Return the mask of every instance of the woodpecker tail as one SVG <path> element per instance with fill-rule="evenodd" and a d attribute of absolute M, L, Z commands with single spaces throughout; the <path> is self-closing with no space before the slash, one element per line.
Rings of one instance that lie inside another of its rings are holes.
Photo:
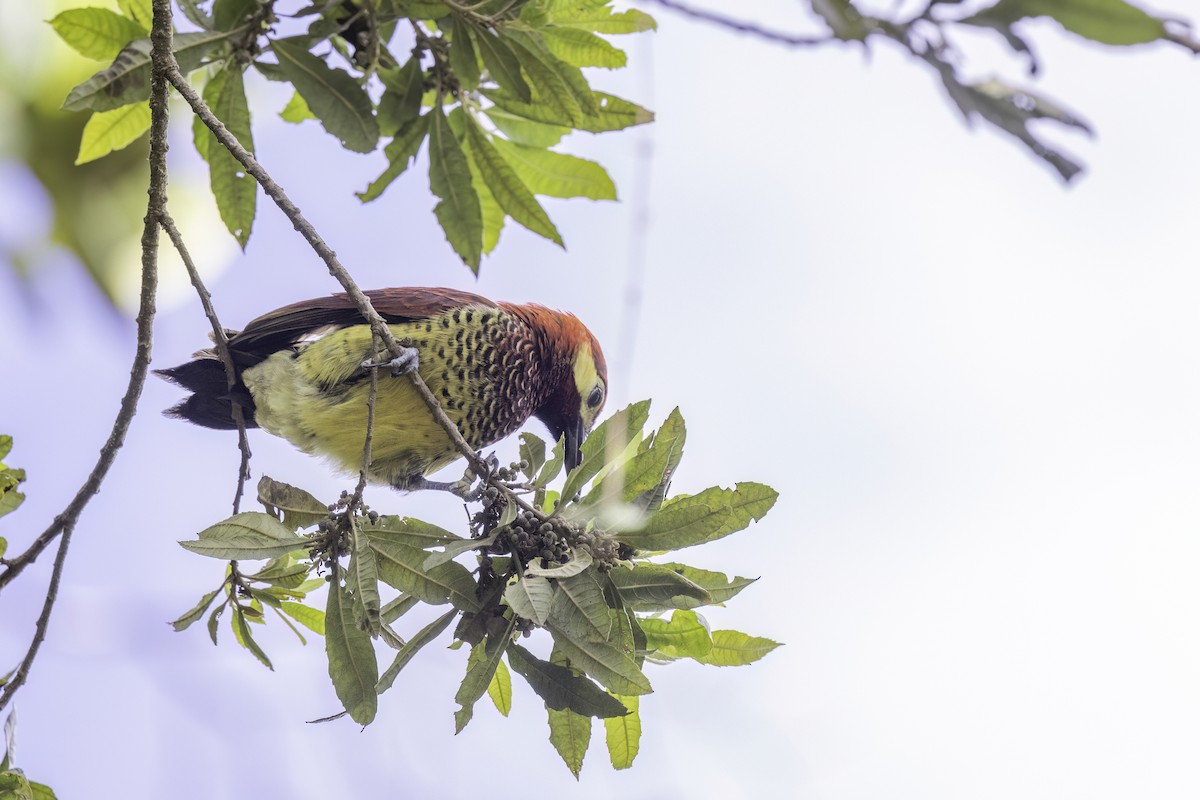
<path fill-rule="evenodd" d="M 233 389 L 229 389 L 224 365 L 214 354 L 200 352 L 196 359 L 176 367 L 153 371 L 159 376 L 193 393 L 187 398 L 164 412 L 168 416 L 185 420 L 207 428 L 227 430 L 236 429 L 232 411 L 235 401 L 241 408 L 247 429 L 257 427 L 254 416 L 255 408 L 252 397 L 240 380 Z"/>

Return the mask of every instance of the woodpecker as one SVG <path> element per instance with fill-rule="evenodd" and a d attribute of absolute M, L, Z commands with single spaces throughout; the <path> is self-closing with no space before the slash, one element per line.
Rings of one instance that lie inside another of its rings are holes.
<path fill-rule="evenodd" d="M 415 367 L 472 449 L 480 449 L 512 434 L 532 415 L 544 423 L 555 440 L 563 436 L 568 469 L 580 463 L 580 445 L 607 400 L 607 367 L 598 341 L 575 316 L 533 304 L 497 303 L 475 294 L 446 288 L 389 288 L 365 292 L 406 352 L 379 371 L 369 480 L 403 489 L 425 486 L 424 476 L 455 461 L 461 455 L 436 421 L 404 372 Z M 304 452 L 325 457 L 342 470 L 355 473 L 361 466 L 367 422 L 370 369 L 385 352 L 377 352 L 369 326 L 347 294 L 339 294 L 287 305 L 251 321 L 242 332 L 230 332 L 229 347 L 238 378 L 232 390 L 213 347 L 196 353 L 192 361 L 156 373 L 193 393 L 166 414 L 214 429 L 236 429 L 231 409 L 239 404 L 248 427 L 258 427 L 289 441 Z"/>

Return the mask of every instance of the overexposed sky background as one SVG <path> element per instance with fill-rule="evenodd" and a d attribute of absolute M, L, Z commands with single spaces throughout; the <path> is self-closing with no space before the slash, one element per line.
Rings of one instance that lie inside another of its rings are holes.
<path fill-rule="evenodd" d="M 642 752 L 631 771 L 611 771 L 598 727 L 578 785 L 549 746 L 541 702 L 521 684 L 508 721 L 482 700 L 467 731 L 453 737 L 453 699 L 466 656 L 432 646 L 407 668 L 370 727 L 303 722 L 337 711 L 318 636 L 305 648 L 278 622 L 259 635 L 277 668 L 271 674 L 231 640 L 214 649 L 201 625 L 177 635 L 166 625 L 221 581 L 223 567 L 174 544 L 228 514 L 237 459 L 234 437 L 161 418 L 179 391 L 151 380 L 124 453 L 78 528 L 52 628 L 29 683 L 18 696 L 18 765 L 64 797 L 525 797 L 915 799 L 1195 797 L 1200 791 L 1200 535 L 1200 387 L 1194 219 L 1200 211 L 1196 64 L 1179 48 L 1102 49 L 1065 34 L 1049 21 L 1025 25 L 1044 61 L 1039 89 L 1090 120 L 1097 138 L 1049 132 L 1090 166 L 1072 189 L 999 133 L 966 130 L 930 73 L 887 47 L 786 50 L 658 12 L 660 32 L 628 39 L 632 68 L 594 82 L 655 109 L 658 123 L 617 134 L 571 136 L 565 149 L 606 164 L 625 202 L 545 201 L 570 250 L 565 253 L 511 224 L 477 282 L 455 259 L 435 223 L 422 160 L 378 202 L 364 207 L 352 196 L 382 169 L 383 156 L 349 156 L 313 122 L 290 127 L 272 115 L 288 98 L 265 80 L 252 83 L 258 153 L 364 286 L 446 285 L 575 311 L 603 342 L 615 376 L 611 405 L 653 396 L 655 422 L 679 404 L 690 430 L 676 491 L 757 479 L 781 491 L 775 510 L 747 532 L 684 554 L 696 566 L 763 578 L 708 621 L 787 643 L 751 668 L 647 667 L 657 692 L 643 700 Z M 64 258 L 23 289 L 0 269 L 0 332 L 6 342 L 0 428 L 17 440 L 7 463 L 28 469 L 27 503 L 0 523 L 16 552 L 62 508 L 88 471 L 115 414 L 133 347 L 133 326 L 106 308 L 81 271 Z M 183 234 L 201 250 L 223 323 L 233 328 L 280 304 L 337 290 L 316 257 L 263 198 L 245 256 L 201 213 Z M 177 364 L 206 342 L 207 324 L 194 300 L 168 290 L 156 328 L 155 368 Z M 328 497 L 352 482 L 258 431 L 253 469 Z M 0 656 L 14 664 L 26 647 L 52 557 L 48 554 L 5 594 Z M 0 204 L 11 236 L 47 225 L 46 212 L 27 181 L 10 165 L 0 171 Z M 618 345 L 633 321 L 626 299 L 639 185 L 649 193 L 641 312 L 632 352 Z M 373 507 L 456 526 L 463 511 L 451 499 L 372 492 Z M 801 3 L 761 0 L 737 4 L 736 14 L 784 28 L 805 25 Z M 979 74 L 1021 72 L 984 31 L 963 41 Z M 170 168 L 181 179 L 200 174 L 184 109 L 176 105 Z M 163 271 L 183 271 L 168 251 Z"/>

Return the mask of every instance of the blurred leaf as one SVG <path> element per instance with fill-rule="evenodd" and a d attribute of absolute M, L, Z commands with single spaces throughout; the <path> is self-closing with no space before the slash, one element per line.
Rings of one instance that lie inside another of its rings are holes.
<path fill-rule="evenodd" d="M 148 100 L 103 112 L 94 112 L 89 118 L 84 128 L 78 155 L 75 161 L 76 165 L 86 163 L 103 157 L 113 151 L 122 149 L 138 139 L 150 129 L 151 115 Z"/>
<path fill-rule="evenodd" d="M 809 0 L 812 9 L 825 22 L 836 37 L 844 41 L 852 40 L 863 41 L 870 32 L 861 15 L 850 0 Z"/>
<path fill-rule="evenodd" d="M 378 667 L 370 635 L 357 625 L 351 608 L 352 600 L 346 590 L 335 582 L 329 587 L 326 615 L 326 647 L 329 664 L 329 672 L 337 697 L 352 719 L 361 725 L 368 725 L 375 717 L 378 701 L 376 690 Z"/>
<path fill-rule="evenodd" d="M 549 12 L 548 17 L 555 25 L 578 28 L 582 30 L 608 34 L 627 34 L 656 29 L 656 23 L 650 15 L 634 9 L 613 13 L 606 2 L 583 2 L 559 3 Z"/>
<path fill-rule="evenodd" d="M 399 673 L 416 654 L 422 648 L 440 635 L 459 613 L 456 609 L 452 609 L 426 626 L 414 636 L 399 650 L 393 662 L 379 679 L 376 688 L 377 693 L 381 694 L 392 686 Z"/>
<path fill-rule="evenodd" d="M 640 433 L 649 416 L 650 400 L 644 400 L 633 404 L 607 418 L 596 427 L 581 446 L 581 464 L 569 474 L 562 491 L 562 497 L 571 499 L 612 459 L 619 455 L 634 437 Z"/>
<path fill-rule="evenodd" d="M 184 548 L 201 555 L 228 560 L 270 558 L 310 546 L 312 540 L 297 535 L 272 516 L 261 512 L 242 512 L 201 531 L 197 541 L 179 542 Z"/>
<path fill-rule="evenodd" d="M 260 4 L 255 0 L 213 0 L 212 9 L 212 16 L 215 27 L 219 30 L 230 30 L 242 26 L 248 17 L 259 10 Z"/>
<path fill-rule="evenodd" d="M 56 16 L 48 22 L 64 41 L 84 57 L 105 61 L 113 59 L 127 45 L 134 40 L 148 37 L 148 29 L 134 21 L 109 9 L 91 7 L 67 9 Z"/>
<path fill-rule="evenodd" d="M 591 555 L 585 548 L 575 548 L 572 552 L 570 561 L 563 563 L 551 562 L 549 566 L 542 568 L 536 559 L 525 566 L 525 574 L 531 576 L 539 576 L 558 579 L 566 579 L 584 572 L 594 562 Z"/>
<path fill-rule="evenodd" d="M 63 105 L 63 110 L 74 111 L 91 110 L 106 111 L 131 103 L 149 99 L 149 70 L 151 45 L 149 39 L 137 39 L 123 48 L 108 67 L 72 89 Z M 176 33 L 173 39 L 174 52 L 181 71 L 186 74 L 200 65 L 203 59 L 219 47 L 233 34 L 229 32 L 206 32 Z"/>
<path fill-rule="evenodd" d="M 492 141 L 496 148 L 531 192 L 535 194 L 563 198 L 584 197 L 595 200 L 617 200 L 616 188 L 604 168 L 595 162 L 537 147 L 528 147 L 496 138 Z"/>
<path fill-rule="evenodd" d="M 151 28 L 153 19 L 152 0 L 117 0 L 118 6 L 123 14 L 137 23 L 148 33 Z"/>
<path fill-rule="evenodd" d="M 617 696 L 617 700 L 623 703 L 628 711 L 627 715 L 612 717 L 604 719 L 607 746 L 613 768 L 618 770 L 630 768 L 639 751 L 641 732 L 639 709 L 639 698 L 635 696 Z"/>
<path fill-rule="evenodd" d="M 471 183 L 470 167 L 461 146 L 447 124 L 442 108 L 438 103 L 429 114 L 430 120 L 430 189 L 440 199 L 435 208 L 435 213 L 453 249 L 472 270 L 478 271 L 483 245 L 483 223 L 479 197 Z"/>
<path fill-rule="evenodd" d="M 747 665 L 759 660 L 781 644 L 762 637 L 753 637 L 734 630 L 718 630 L 711 633 L 712 647 L 707 656 L 694 658 L 700 663 L 717 666 L 736 666 Z"/>
<path fill-rule="evenodd" d="M 559 710 L 570 709 L 579 714 L 604 718 L 627 714 L 625 707 L 589 680 L 576 674 L 568 667 L 539 659 L 518 644 L 512 643 L 508 648 L 508 661 L 513 670 L 523 677 L 550 709 Z"/>
<path fill-rule="evenodd" d="M 355 152 L 365 153 L 373 151 L 379 139 L 379 128 L 374 116 L 372 103 L 362 86 L 346 71 L 329 67 L 325 61 L 311 54 L 303 44 L 304 36 L 290 39 L 273 40 L 271 48 L 279 59 L 279 68 L 302 96 L 313 114 L 317 117 L 328 132 L 338 138 L 344 147 Z"/>
<path fill-rule="evenodd" d="M 1023 18 L 1049 16 L 1070 32 L 1103 44 L 1118 46 L 1132 45 L 1170 38 L 1163 20 L 1121 0 L 1001 0 L 993 5 L 960 21 L 967 24 L 992 27 L 1002 29 Z"/>
<path fill-rule="evenodd" d="M 171 623 L 175 631 L 183 631 L 202 617 L 220 591 L 220 588 L 204 595 L 194 607 L 179 618 Z"/>
<path fill-rule="evenodd" d="M 492 144 L 488 136 L 470 116 L 466 128 L 472 159 L 480 171 L 489 191 L 503 211 L 524 227 L 562 246 L 563 242 L 556 228 L 530 190 Z"/>

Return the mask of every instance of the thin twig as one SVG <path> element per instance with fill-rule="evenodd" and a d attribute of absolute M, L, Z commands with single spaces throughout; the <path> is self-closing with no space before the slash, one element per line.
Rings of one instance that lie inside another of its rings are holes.
<path fill-rule="evenodd" d="M 637 0 L 641 3 L 657 5 L 688 17 L 741 33 L 748 34 L 763 40 L 794 47 L 814 46 L 827 44 L 837 40 L 834 36 L 828 34 L 819 36 L 805 36 L 787 33 L 763 27 L 757 24 L 746 22 L 714 12 L 696 8 L 674 0 Z"/>
<path fill-rule="evenodd" d="M 374 431 L 378 385 L 378 366 L 371 366 L 370 371 L 370 382 L 369 386 L 366 429 L 363 451 L 363 457 L 359 480 L 347 509 L 348 514 L 352 515 L 362 502 L 363 493 L 366 487 L 368 472 L 372 459 L 373 435 Z"/>
<path fill-rule="evenodd" d="M 377 312 L 329 246 L 282 189 L 211 111 L 174 64 L 166 73 L 166 77 L 217 139 L 261 186 L 323 261 L 331 275 L 340 283 L 359 311 L 393 357 L 400 358 L 403 351 L 387 324 Z M 408 376 L 437 423 L 443 429 L 454 445 L 478 474 L 486 474 L 486 464 L 466 441 L 415 369 Z"/>
<path fill-rule="evenodd" d="M 178 229 L 169 213 L 164 210 L 161 217 L 160 224 L 169 237 L 183 262 L 199 298 L 206 316 L 212 325 L 215 348 L 225 370 L 228 389 L 232 391 L 237 383 L 237 372 L 229 347 L 229 340 L 224 328 L 220 323 L 209 293 L 203 282 Z M 251 456 L 243 410 L 239 403 L 232 401 L 232 416 L 238 431 L 238 445 L 241 457 L 237 486 L 233 502 L 233 513 L 238 514 L 246 482 L 250 475 L 249 466 Z"/>
<path fill-rule="evenodd" d="M 92 496 L 96 494 L 123 443 L 145 382 L 152 349 L 152 325 L 156 309 L 158 237 L 159 221 L 166 207 L 167 84 L 159 67 L 167 57 L 173 62 L 170 0 L 153 0 L 152 61 L 155 66 L 151 82 L 150 181 L 148 207 L 141 241 L 142 257 L 142 279 L 137 325 L 137 343 L 128 385 L 110 435 L 101 452 L 98 462 L 73 500 L 26 552 L 12 560 L 0 579 L 0 586 L 7 584 L 57 536 L 61 536 L 42 610 L 36 622 L 34 637 L 24 658 L 0 693 L 0 709 L 4 708 L 27 679 L 31 666 L 46 635 L 51 614 L 56 601 L 71 537 L 80 515 Z"/>

